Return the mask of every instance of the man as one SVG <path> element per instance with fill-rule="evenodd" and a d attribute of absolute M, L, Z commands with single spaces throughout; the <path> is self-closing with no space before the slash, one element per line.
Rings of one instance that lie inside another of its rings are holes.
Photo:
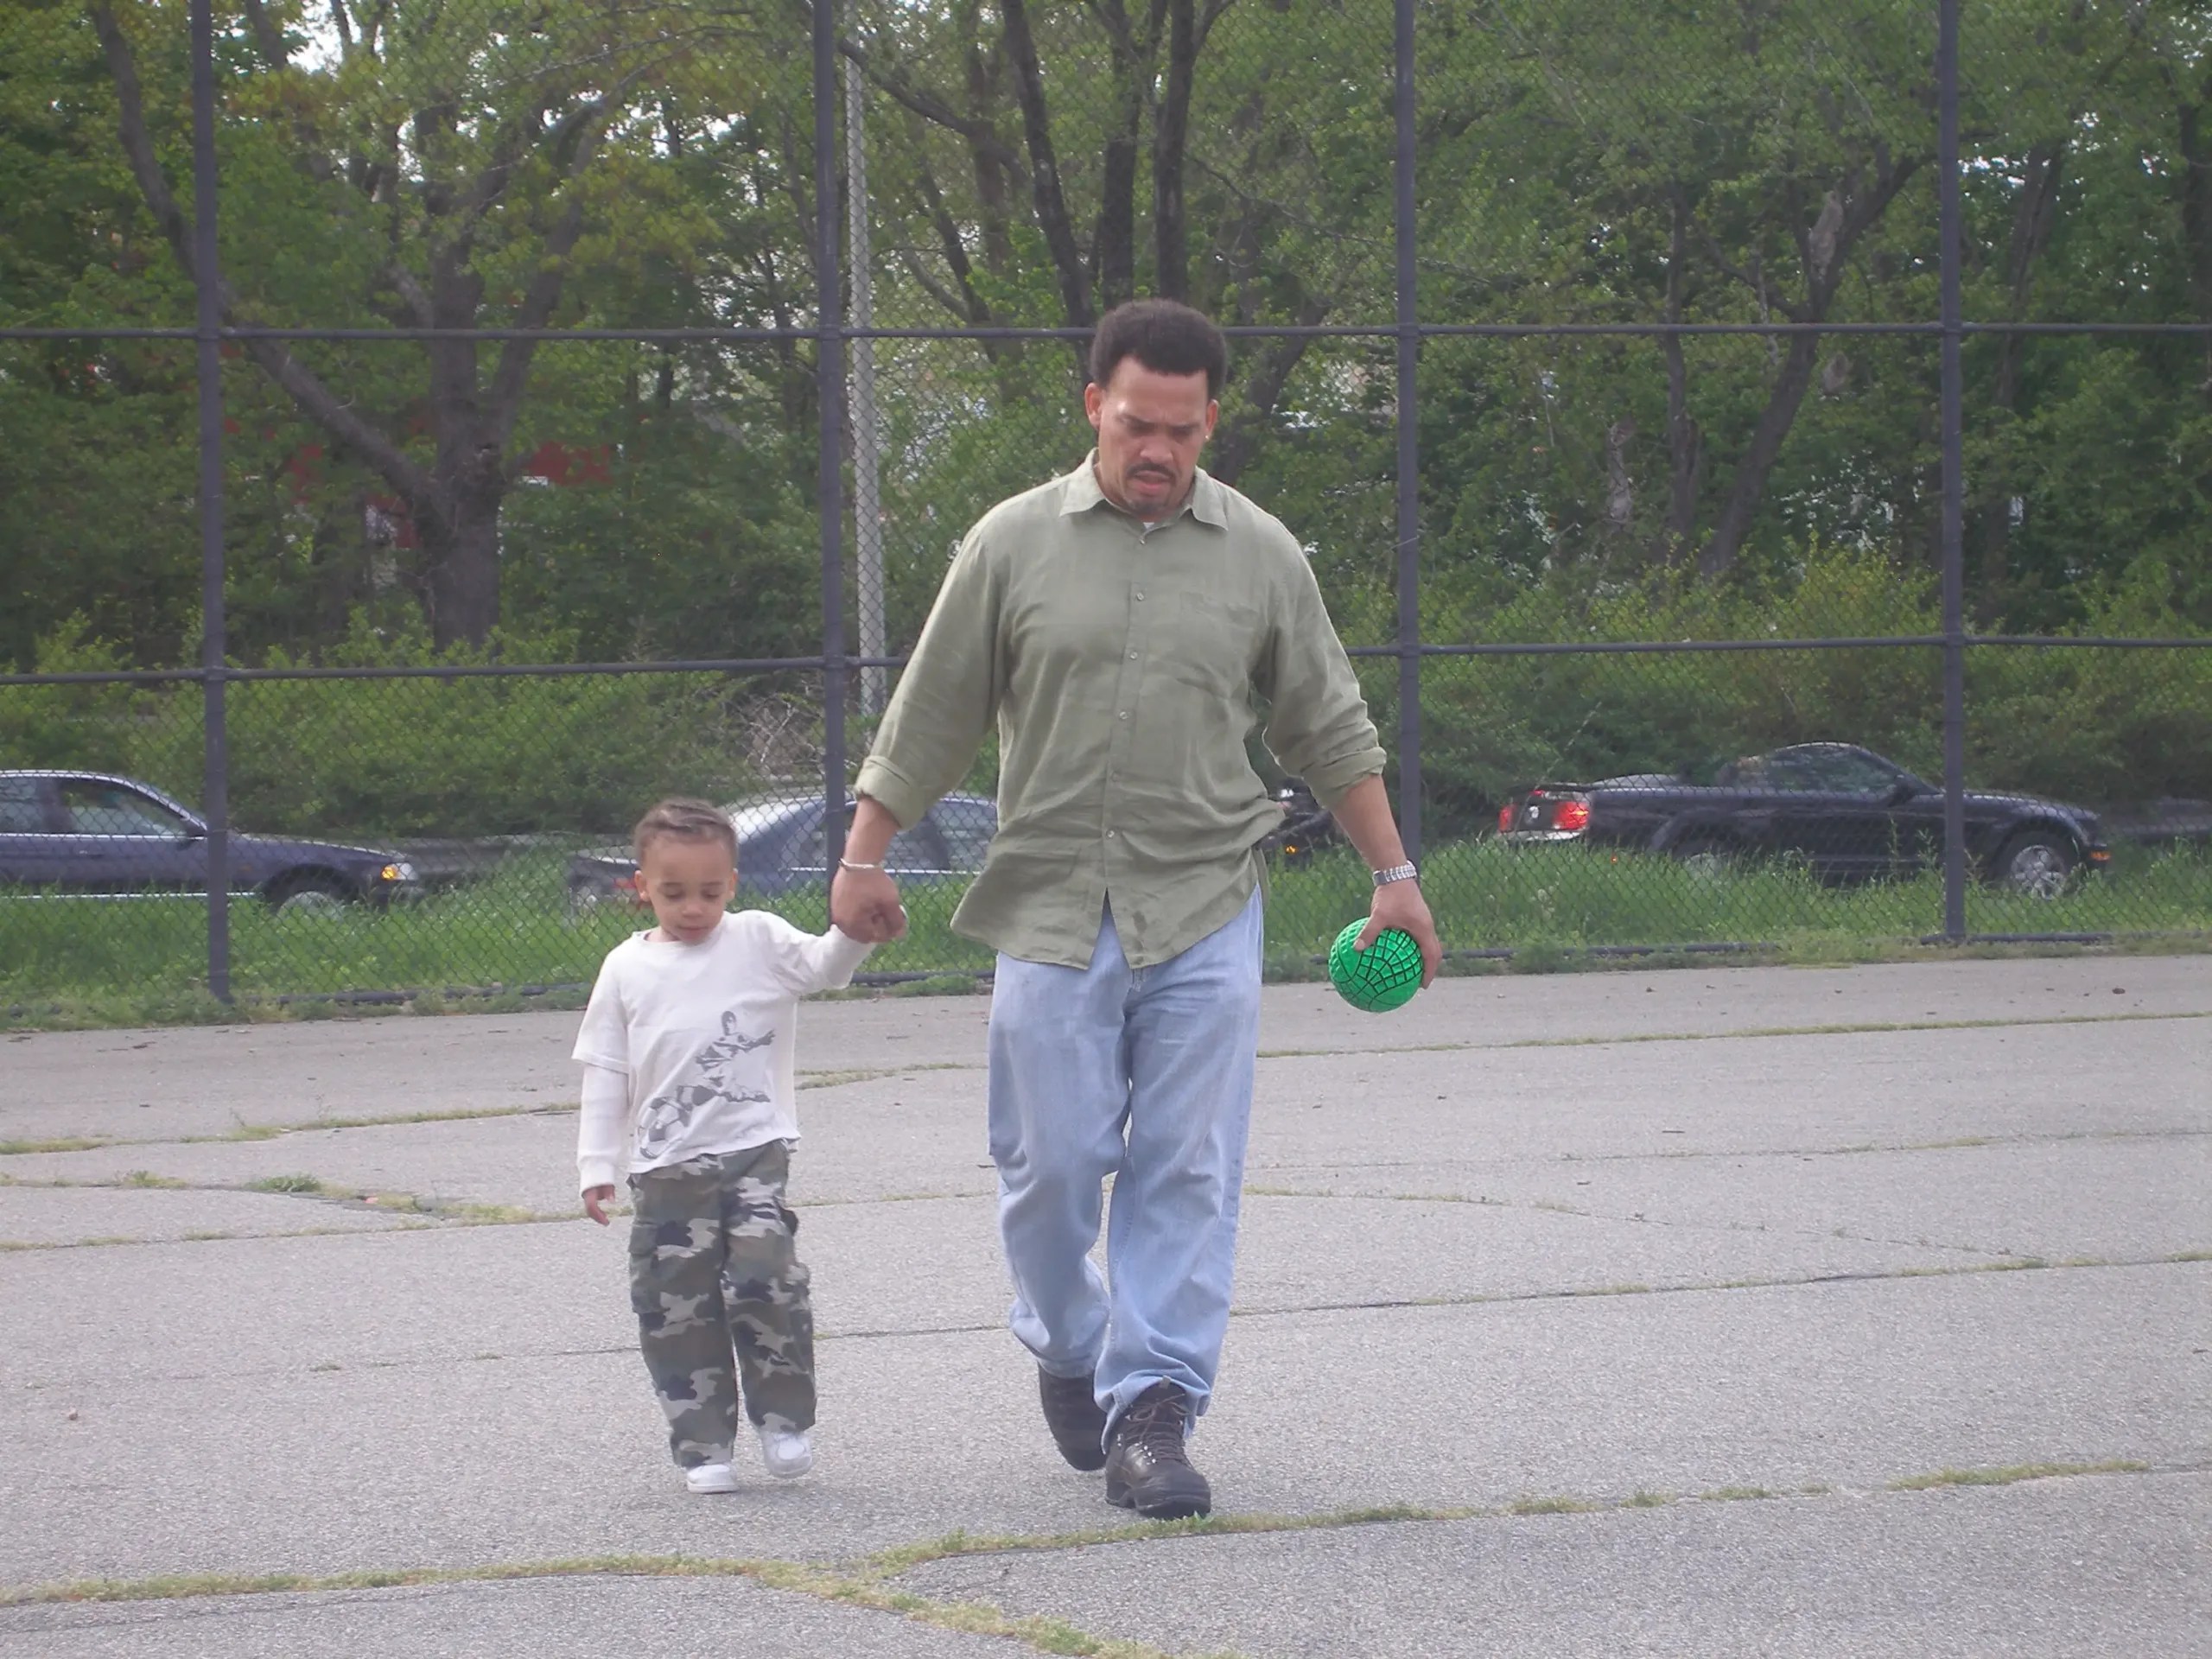
<path fill-rule="evenodd" d="M 1267 703 L 1262 737 L 1277 760 L 1307 781 L 1376 874 L 1367 938 L 1388 925 L 1412 933 L 1433 978 L 1440 947 L 1389 806 L 1376 734 L 1301 548 L 1279 522 L 1196 467 L 1216 423 L 1227 353 L 1219 329 L 1187 306 L 1147 300 L 1118 307 L 1098 325 L 1084 400 L 1097 446 L 1080 467 L 987 512 L 961 545 L 858 779 L 859 807 L 831 895 L 832 920 L 859 939 L 895 937 L 902 922 L 895 886 L 880 868 L 891 837 L 961 779 L 994 721 L 1001 740 L 1001 830 L 953 925 L 999 951 L 988 1037 L 988 1138 L 1000 1177 L 1001 1233 L 1015 1291 L 1009 1324 L 1038 1362 L 1043 1412 L 1063 1457 L 1080 1471 L 1105 1470 L 1108 1500 L 1160 1519 L 1208 1513 L 1211 1491 L 1185 1450 L 1190 1423 L 1209 1403 L 1224 1334 L 1256 1052 L 1262 960 L 1260 842 L 1280 816 L 1246 758 L 1257 696 Z M 1105 1280 L 1091 1264 L 1107 1176 L 1114 1178 Z"/>

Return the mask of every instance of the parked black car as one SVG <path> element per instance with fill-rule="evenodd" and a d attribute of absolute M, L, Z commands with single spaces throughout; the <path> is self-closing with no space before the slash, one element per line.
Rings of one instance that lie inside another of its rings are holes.
<path fill-rule="evenodd" d="M 760 797 L 726 806 L 739 839 L 740 891 L 766 894 L 823 884 L 828 874 L 822 797 L 794 794 Z M 978 872 L 997 824 L 996 804 L 988 798 L 964 793 L 944 796 L 920 823 L 894 836 L 885 859 L 886 869 L 902 884 L 961 879 Z M 607 847 L 575 853 L 569 862 L 566 886 L 572 910 L 606 902 L 643 903 L 635 886 L 637 862 L 629 847 Z M 849 815 L 857 804 L 848 799 Z"/>
<path fill-rule="evenodd" d="M 207 885 L 207 825 L 197 814 L 149 785 L 102 772 L 53 770 L 0 770 L 0 888 L 105 897 L 134 897 L 153 893 L 204 892 Z M 298 912 L 353 901 L 379 906 L 417 890 L 416 872 L 404 857 L 389 850 L 233 832 L 227 837 L 230 886 L 234 893 L 257 895 L 283 911 Z"/>
<path fill-rule="evenodd" d="M 1539 785 L 1507 800 L 1498 814 L 1499 839 L 1512 844 L 1577 842 L 1664 853 L 1711 865 L 1762 855 L 1798 856 L 1824 880 L 1846 880 L 1905 874 L 1941 862 L 1943 819 L 1943 791 L 1867 749 L 1841 742 L 1791 746 L 1730 763 L 1706 786 L 1663 774 L 1636 774 L 1586 785 Z M 1973 866 L 1982 879 L 2040 897 L 2056 896 L 2077 872 L 2102 867 L 2111 857 L 2099 819 L 2084 809 L 2028 796 L 1968 791 L 1966 798 L 1967 848 Z"/>

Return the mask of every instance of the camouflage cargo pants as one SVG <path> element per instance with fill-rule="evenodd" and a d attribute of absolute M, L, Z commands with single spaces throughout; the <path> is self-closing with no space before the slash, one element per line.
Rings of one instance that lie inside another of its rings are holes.
<path fill-rule="evenodd" d="M 804 1430 L 816 1421 L 813 1338 L 807 1268 L 794 1254 L 797 1217 L 784 1201 L 789 1160 L 788 1143 L 779 1141 L 728 1154 L 706 1156 L 632 1177 L 634 1211 L 630 1240 L 632 1302 L 639 1319 L 642 1356 L 670 1426 L 671 1449 L 679 1466 L 726 1460 L 737 1433 L 741 1373 L 744 1405 L 753 1423 Z"/>

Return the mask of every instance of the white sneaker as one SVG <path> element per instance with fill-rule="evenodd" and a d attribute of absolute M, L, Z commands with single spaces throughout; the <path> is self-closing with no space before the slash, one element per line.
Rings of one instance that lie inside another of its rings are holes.
<path fill-rule="evenodd" d="M 781 1479 L 795 1478 L 807 1473 L 812 1465 L 813 1453 L 810 1431 L 781 1429 L 766 1423 L 758 1427 L 764 1465 L 771 1476 Z"/>
<path fill-rule="evenodd" d="M 684 1479 L 688 1491 L 695 1494 L 720 1494 L 738 1491 L 739 1484 L 731 1465 L 726 1462 L 715 1462 L 691 1467 L 684 1470 Z"/>

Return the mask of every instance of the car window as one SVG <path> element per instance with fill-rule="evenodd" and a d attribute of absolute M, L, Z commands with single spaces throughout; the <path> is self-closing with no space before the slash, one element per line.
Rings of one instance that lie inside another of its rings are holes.
<path fill-rule="evenodd" d="M 48 829 L 41 801 L 39 781 L 35 779 L 0 779 L 0 833 L 43 833 Z"/>
<path fill-rule="evenodd" d="M 1898 774 L 1869 754 L 1847 749 L 1822 751 L 1775 757 L 1777 764 L 1787 761 L 1793 781 L 1779 787 L 1853 794 L 1886 793 L 1897 781 Z"/>
<path fill-rule="evenodd" d="M 943 837 L 950 869 L 969 872 L 980 871 L 996 827 L 996 810 L 982 802 L 946 801 L 933 808 L 930 817 Z"/>
<path fill-rule="evenodd" d="M 885 867 L 891 871 L 933 871 L 945 868 L 935 835 L 927 821 L 894 836 L 885 855 Z M 819 815 L 805 832 L 793 838 L 785 859 L 787 868 L 797 870 L 819 870 L 826 868 L 827 857 L 822 823 Z"/>
<path fill-rule="evenodd" d="M 183 821 L 150 799 L 115 784 L 71 782 L 62 784 L 60 791 L 67 819 L 78 834 L 143 836 L 176 836 L 188 829 Z"/>

